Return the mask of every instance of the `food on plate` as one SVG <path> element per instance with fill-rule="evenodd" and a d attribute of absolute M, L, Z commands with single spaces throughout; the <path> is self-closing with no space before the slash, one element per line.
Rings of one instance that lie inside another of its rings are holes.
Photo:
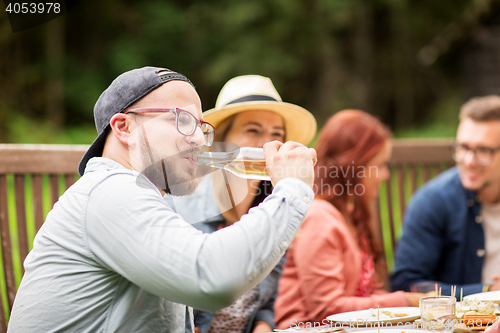
<path fill-rule="evenodd" d="M 478 329 L 485 328 L 485 326 L 491 325 L 497 321 L 500 314 L 500 309 L 499 305 L 491 302 L 478 301 L 477 299 L 473 299 L 465 298 L 462 303 L 457 303 L 456 308 L 456 317 L 460 322 L 464 323 L 469 327 L 477 328 Z"/>
<path fill-rule="evenodd" d="M 377 318 L 381 320 L 385 320 L 394 318 L 405 317 L 410 316 L 406 313 L 394 313 L 390 311 L 385 310 L 381 310 L 379 311 L 378 309 L 370 308 L 369 311 L 369 319 Z M 364 318 L 359 318 L 362 319 L 366 319 Z"/>
<path fill-rule="evenodd" d="M 496 316 L 500 315 L 500 310 L 499 305 L 491 302 L 483 302 L 476 299 L 464 299 L 461 303 L 457 303 L 456 308 L 456 313 L 457 319 L 462 319 L 466 314 L 471 315 L 477 314 L 492 315 Z"/>
<path fill-rule="evenodd" d="M 470 323 L 473 325 L 480 325 L 478 324 L 485 325 L 492 324 L 497 318 L 497 316 L 492 314 L 465 314 L 464 316 L 464 320 L 466 323 Z"/>

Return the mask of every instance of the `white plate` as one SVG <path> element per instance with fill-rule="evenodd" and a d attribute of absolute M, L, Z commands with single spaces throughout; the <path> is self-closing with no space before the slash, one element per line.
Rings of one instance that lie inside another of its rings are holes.
<path fill-rule="evenodd" d="M 275 329 L 274 332 L 301 333 L 328 333 L 340 331 L 344 330 L 344 328 L 340 327 L 324 326 L 320 326 L 322 327 L 310 328 L 291 328 L 283 330 Z"/>
<path fill-rule="evenodd" d="M 489 301 L 495 303 L 499 303 L 500 305 L 500 291 L 490 291 L 492 292 L 488 292 L 473 294 L 464 297 L 464 299 L 476 299 L 480 301 L 485 301 L 485 302 Z"/>
<path fill-rule="evenodd" d="M 404 326 L 400 326 L 402 327 L 385 328 L 381 328 L 379 331 L 381 333 L 437 333 L 426 330 L 420 329 L 408 329 Z M 378 333 L 377 329 L 366 329 L 364 330 L 356 330 L 352 332 L 359 333 Z"/>
<path fill-rule="evenodd" d="M 412 321 L 420 317 L 420 309 L 417 307 L 393 307 L 389 308 L 380 308 L 380 323 L 389 323 L 393 324 L 398 323 L 404 323 Z M 377 309 L 373 309 L 367 310 L 356 311 L 341 313 L 329 316 L 325 319 L 345 324 L 357 323 L 356 324 L 357 327 L 365 326 L 369 324 L 377 323 L 379 321 L 377 318 Z M 388 311 L 392 313 L 407 314 L 407 316 L 391 318 L 387 318 L 387 319 L 383 317 L 383 311 Z M 375 317 L 371 316 L 371 314 L 375 314 Z"/>
<path fill-rule="evenodd" d="M 419 329 L 408 329 L 404 327 L 395 327 L 391 328 L 381 328 L 380 330 L 374 329 L 356 330 L 355 333 L 378 333 L 378 331 L 381 333 L 436 333 L 430 331 Z M 284 330 L 275 329 L 274 332 L 293 333 L 322 333 L 342 331 L 344 328 L 336 328 L 329 326 L 321 326 L 323 327 L 311 328 L 298 328 L 296 329 L 292 328 Z"/>

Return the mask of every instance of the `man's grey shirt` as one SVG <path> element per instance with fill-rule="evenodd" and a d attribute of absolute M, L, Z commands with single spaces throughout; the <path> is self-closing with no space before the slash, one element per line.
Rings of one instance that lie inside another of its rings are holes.
<path fill-rule="evenodd" d="M 186 304 L 202 310 L 213 311 L 229 305 L 241 295 L 261 281 L 277 263 L 296 233 L 313 198 L 313 192 L 304 182 L 291 178 L 280 181 L 271 195 L 259 206 L 252 209 L 238 223 L 211 234 L 204 234 L 186 222 L 168 206 L 158 189 L 142 175 L 106 158 L 92 158 L 87 165 L 85 175 L 61 196 L 35 238 L 33 248 L 24 262 L 25 273 L 16 297 L 7 332 L 185 332 Z"/>

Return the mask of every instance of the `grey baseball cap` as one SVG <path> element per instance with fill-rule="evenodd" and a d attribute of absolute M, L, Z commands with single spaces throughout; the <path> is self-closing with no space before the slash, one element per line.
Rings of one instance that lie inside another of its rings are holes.
<path fill-rule="evenodd" d="M 123 112 L 134 103 L 152 91 L 168 81 L 179 80 L 187 82 L 192 85 L 191 81 L 185 76 L 166 68 L 150 67 L 144 67 L 126 72 L 117 77 L 105 91 L 101 94 L 94 107 L 94 117 L 98 136 L 87 151 L 80 162 L 78 170 L 79 174 L 83 175 L 88 161 L 93 157 L 97 157 L 102 156 L 104 145 L 111 119 L 115 114 Z"/>

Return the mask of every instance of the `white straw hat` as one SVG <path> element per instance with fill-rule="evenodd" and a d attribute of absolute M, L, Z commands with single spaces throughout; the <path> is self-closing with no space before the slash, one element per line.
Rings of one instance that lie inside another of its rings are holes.
<path fill-rule="evenodd" d="M 313 138 L 316 132 L 317 126 L 315 118 L 308 110 L 296 105 L 284 102 L 282 100 L 269 78 L 258 75 L 244 75 L 233 78 L 226 83 L 220 92 L 214 108 L 203 113 L 204 120 L 210 123 L 216 128 L 223 121 L 231 116 L 245 111 L 258 110 L 272 111 L 280 115 L 284 120 L 285 124 L 286 140 L 295 141 L 307 145 Z"/>

